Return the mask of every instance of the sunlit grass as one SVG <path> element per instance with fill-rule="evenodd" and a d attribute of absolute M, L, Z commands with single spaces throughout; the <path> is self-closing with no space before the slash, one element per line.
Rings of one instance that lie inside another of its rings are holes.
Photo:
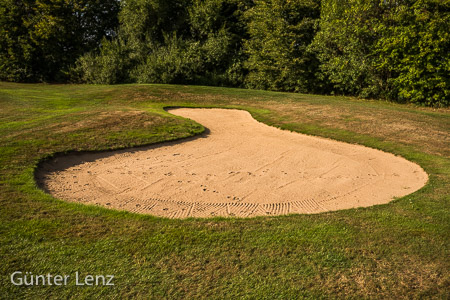
<path fill-rule="evenodd" d="M 449 214 L 450 166 L 448 137 L 450 129 L 449 110 L 436 110 L 383 102 L 345 98 L 208 87 L 157 85 L 90 86 L 86 85 L 33 85 L 0 83 L 0 255 L 2 259 L 0 285 L 1 296 L 7 298 L 117 298 L 130 297 L 153 298 L 264 298 L 273 299 L 300 298 L 417 298 L 424 297 L 447 298 L 449 279 Z M 34 169 L 40 160 L 60 152 L 125 148 L 195 135 L 203 131 L 203 126 L 169 114 L 162 109 L 169 106 L 246 108 L 257 120 L 285 129 L 361 144 L 400 155 L 421 165 L 430 176 L 430 181 L 423 189 L 386 205 L 312 215 L 298 215 L 244 219 L 229 218 L 172 220 L 59 201 L 38 189 L 34 181 Z M 10 282 L 9 275 L 16 270 L 38 274 L 112 274 L 116 275 L 114 287 L 77 287 L 73 283 L 67 286 L 15 287 Z"/>

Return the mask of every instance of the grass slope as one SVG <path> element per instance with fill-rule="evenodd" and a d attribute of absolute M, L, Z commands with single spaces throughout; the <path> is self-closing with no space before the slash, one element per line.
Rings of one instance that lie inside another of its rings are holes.
<path fill-rule="evenodd" d="M 158 85 L 91 86 L 85 85 L 33 85 L 0 83 L 0 291 L 1 298 L 120 298 L 127 297 L 150 298 L 245 298 L 276 299 L 299 298 L 449 298 L 449 198 L 450 183 L 449 110 L 435 110 L 382 102 L 346 98 L 207 87 Z M 312 215 L 297 215 L 243 219 L 203 219 L 171 220 L 64 202 L 53 198 L 37 188 L 33 178 L 33 171 L 39 161 L 55 153 L 76 150 L 99 150 L 128 147 L 190 136 L 202 132 L 203 127 L 191 121 L 169 115 L 162 109 L 166 106 L 223 107 L 247 109 L 259 121 L 286 129 L 374 147 L 400 155 L 421 165 L 431 177 L 429 183 L 420 191 L 386 205 Z M 16 287 L 10 283 L 10 274 L 15 271 L 30 272 L 34 274 L 82 274 L 115 274 L 114 287 L 79 287 L 72 278 L 67 286 Z"/>

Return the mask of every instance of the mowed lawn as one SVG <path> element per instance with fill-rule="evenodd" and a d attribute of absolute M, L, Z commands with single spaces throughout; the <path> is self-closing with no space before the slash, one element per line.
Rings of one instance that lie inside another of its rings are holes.
<path fill-rule="evenodd" d="M 110 86 L 22 84 L 0 83 L 0 298 L 95 298 L 99 299 L 133 297 L 142 298 L 216 298 L 220 299 L 360 298 L 449 298 L 450 186 L 450 111 L 343 97 L 321 96 L 209 87 L 162 85 L 124 85 Z M 71 151 L 99 150 L 125 148 L 195 135 L 205 130 L 200 124 L 165 113 L 163 108 L 168 106 L 241 108 L 247 110 L 259 121 L 286 129 L 364 145 L 397 154 L 417 163 L 429 174 L 430 181 L 423 189 L 385 205 L 311 215 L 295 215 L 245 219 L 225 218 L 173 220 L 69 203 L 56 199 L 37 188 L 33 173 L 39 161 L 56 153 Z M 70 275 L 72 279 L 67 286 L 14 286 L 9 280 L 14 270 L 36 274 Z M 114 286 L 76 287 L 74 279 L 76 270 L 81 275 L 114 274 Z"/>

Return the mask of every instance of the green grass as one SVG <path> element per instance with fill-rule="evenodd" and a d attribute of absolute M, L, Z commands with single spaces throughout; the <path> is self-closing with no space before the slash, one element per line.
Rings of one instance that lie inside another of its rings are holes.
<path fill-rule="evenodd" d="M 127 297 L 150 298 L 249 298 L 253 299 L 324 298 L 449 298 L 450 169 L 449 148 L 450 119 L 449 110 L 437 110 L 377 101 L 370 101 L 348 98 L 194 86 L 148 85 L 93 86 L 85 85 L 35 85 L 0 83 L 0 298 L 122 298 Z M 117 149 L 191 136 L 204 131 L 200 124 L 167 114 L 163 108 L 169 106 L 245 108 L 259 121 L 286 129 L 361 144 L 395 153 L 421 165 L 430 176 L 429 183 L 421 190 L 385 205 L 312 215 L 297 215 L 243 219 L 229 218 L 172 220 L 64 202 L 56 199 L 36 188 L 33 172 L 38 162 L 49 156 L 70 151 Z M 87 274 L 115 274 L 114 287 L 77 287 L 72 280 L 68 286 L 15 287 L 10 282 L 10 274 L 15 271 L 31 272 L 35 274 Z"/>

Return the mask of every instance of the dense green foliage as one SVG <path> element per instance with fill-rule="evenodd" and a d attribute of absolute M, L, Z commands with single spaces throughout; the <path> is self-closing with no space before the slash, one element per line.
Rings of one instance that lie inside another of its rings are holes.
<path fill-rule="evenodd" d="M 383 1 L 337 0 L 323 1 L 319 33 L 315 36 L 314 47 L 321 61 L 321 68 L 328 76 L 335 92 L 368 97 L 381 97 L 403 102 L 411 102 L 434 106 L 448 106 L 450 102 L 450 39 L 448 31 L 450 20 L 450 0 L 387 0 Z"/>
<path fill-rule="evenodd" d="M 102 38 L 106 35 L 110 37 L 115 34 L 113 30 L 118 24 L 117 15 L 119 8 L 119 1 L 81 0 L 25 0 L 21 1 L 9 0 L 1 0 L 0 5 L 0 80 L 17 81 L 66 81 L 70 65 L 74 63 L 79 56 L 88 51 L 98 47 Z"/>
<path fill-rule="evenodd" d="M 81 0 L 74 1 L 42 0 L 15 1 L 5 0 L 0 6 L 0 80 L 15 81 L 65 81 L 70 74 L 70 81 L 113 84 L 127 82 L 152 83 L 179 83 L 232 86 L 285 91 L 344 94 L 368 98 L 378 98 L 438 107 L 450 105 L 450 36 L 447 29 L 450 19 L 450 0 L 172 0 L 131 0 L 115 1 Z"/>
<path fill-rule="evenodd" d="M 250 37 L 246 42 L 245 49 L 248 55 L 248 59 L 246 63 L 249 73 L 246 79 L 248 87 L 275 90 L 309 92 L 313 91 L 317 84 L 316 76 L 318 64 L 313 53 L 307 50 L 314 37 L 316 25 L 320 15 L 320 0 L 296 0 L 292 1 L 280 0 L 257 0 L 254 7 L 246 12 Z"/>
<path fill-rule="evenodd" d="M 245 6 L 243 2 L 238 0 L 227 0 L 195 1 L 187 0 L 169 1 L 151 0 L 143 1 L 132 0 L 125 2 L 119 15 L 120 23 L 120 31 L 117 43 L 112 42 L 104 44 L 99 54 L 95 55 L 88 53 L 78 61 L 75 72 L 82 81 L 98 83 L 117 83 L 126 81 L 164 83 L 192 83 L 226 85 L 239 85 L 242 81 L 241 56 L 241 50 L 246 31 L 241 18 Z M 112 62 L 122 62 L 122 66 L 111 66 Z"/>

